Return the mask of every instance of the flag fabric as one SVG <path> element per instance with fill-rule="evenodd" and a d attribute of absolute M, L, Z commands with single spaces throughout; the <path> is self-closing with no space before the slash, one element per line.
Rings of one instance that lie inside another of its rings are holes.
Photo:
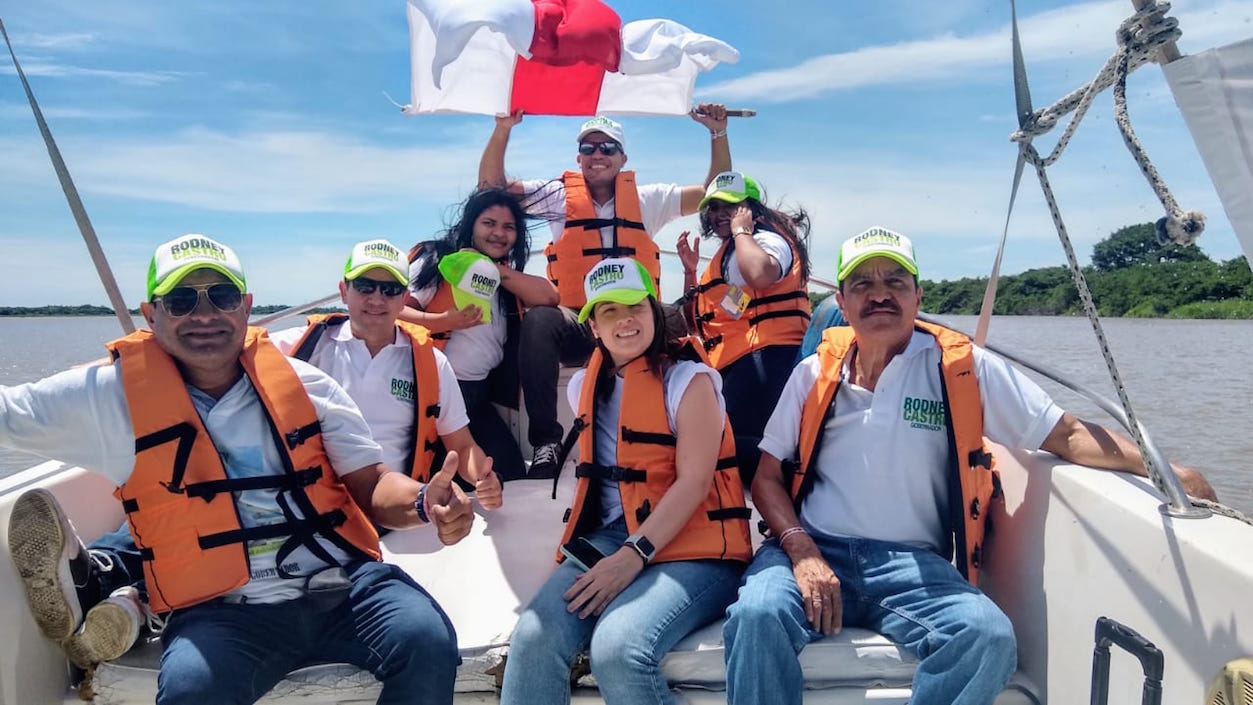
<path fill-rule="evenodd" d="M 726 43 L 665 19 L 638 20 L 623 25 L 617 14 L 601 0 L 408 0 L 407 11 L 411 42 L 411 103 L 403 109 L 408 114 L 452 112 L 500 115 L 522 110 L 529 114 L 569 115 L 624 114 L 686 114 L 691 107 L 696 75 L 721 63 L 737 62 L 740 54 Z"/>

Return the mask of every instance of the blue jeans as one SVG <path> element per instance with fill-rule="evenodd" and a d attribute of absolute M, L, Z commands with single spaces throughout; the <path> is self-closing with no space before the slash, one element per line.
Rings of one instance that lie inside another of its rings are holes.
<path fill-rule="evenodd" d="M 502 705 L 569 703 L 571 698 L 569 674 L 576 655 L 589 648 L 591 667 L 603 698 L 608 705 L 672 702 L 669 688 L 659 669 L 660 660 L 679 640 L 700 627 L 719 618 L 733 598 L 744 566 L 734 561 L 702 560 L 650 564 L 611 602 L 600 616 L 580 619 L 577 613 L 569 613 L 563 594 L 571 586 L 581 571 L 566 560 L 557 568 L 524 610 L 512 636 L 501 696 Z M 628 535 L 621 521 L 589 534 L 588 539 L 607 555 L 619 549 Z"/>
<path fill-rule="evenodd" d="M 489 398 L 487 380 L 469 381 L 460 379 L 458 383 L 465 403 L 471 435 L 487 456 L 493 459 L 493 469 L 502 482 L 524 477 L 526 469 L 517 441 Z"/>
<path fill-rule="evenodd" d="M 759 445 L 763 431 L 789 377 L 798 349 L 796 345 L 771 345 L 746 354 L 720 370 L 723 381 L 723 394 L 727 412 L 735 437 L 738 465 L 745 488 L 749 488 L 760 457 Z"/>
<path fill-rule="evenodd" d="M 808 327 L 803 339 L 795 361 L 797 364 L 806 357 L 813 354 L 821 341 L 823 333 L 827 328 L 847 325 L 836 301 L 836 297 L 832 294 L 821 301 L 814 310 Z"/>
<path fill-rule="evenodd" d="M 844 626 L 860 626 L 879 632 L 913 652 L 921 660 L 914 675 L 912 703 L 992 704 L 1016 668 L 1016 644 L 1011 622 L 992 601 L 967 582 L 948 561 L 928 550 L 866 539 L 816 539 L 822 554 L 840 580 Z M 733 704 L 801 705 L 803 684 L 798 655 L 808 643 L 821 637 L 807 621 L 790 559 L 773 539 L 764 542 L 747 571 L 737 601 L 730 607 L 723 632 L 727 665 L 728 703 Z"/>
<path fill-rule="evenodd" d="M 355 563 L 346 569 L 352 584 L 348 597 L 336 607 L 320 611 L 307 597 L 277 604 L 228 604 L 219 599 L 173 612 L 162 635 L 163 647 L 156 702 L 162 704 L 224 703 L 246 704 L 255 702 L 293 669 L 318 663 L 337 662 L 350 663 L 372 672 L 383 685 L 378 703 L 452 704 L 456 669 L 460 661 L 453 626 L 436 602 L 398 567 L 381 562 Z"/>

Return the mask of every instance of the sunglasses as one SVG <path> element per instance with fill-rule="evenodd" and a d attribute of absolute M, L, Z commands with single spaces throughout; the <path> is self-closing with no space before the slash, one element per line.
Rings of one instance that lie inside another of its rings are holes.
<path fill-rule="evenodd" d="M 621 152 L 621 144 L 611 141 L 597 143 L 589 142 L 583 142 L 578 145 L 578 152 L 582 155 L 591 155 L 599 149 L 601 154 L 607 156 L 612 156 Z"/>
<path fill-rule="evenodd" d="M 406 290 L 405 286 L 396 281 L 380 281 L 363 278 L 360 278 L 349 281 L 349 283 L 355 291 L 363 295 L 371 295 L 377 291 L 387 298 L 393 298 L 400 295 Z"/>
<path fill-rule="evenodd" d="M 202 296 L 206 297 L 213 306 L 221 312 L 228 313 L 236 311 L 242 306 L 243 294 L 233 283 L 215 283 L 200 285 L 188 285 L 176 287 L 159 298 L 161 304 L 170 317 L 184 317 L 193 312 L 198 306 Z"/>

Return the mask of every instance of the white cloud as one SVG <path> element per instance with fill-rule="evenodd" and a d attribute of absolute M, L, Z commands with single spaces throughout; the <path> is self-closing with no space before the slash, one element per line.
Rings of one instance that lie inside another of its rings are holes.
<path fill-rule="evenodd" d="M 1003 70 L 1009 61 L 1010 29 L 1008 24 L 994 31 L 966 36 L 947 34 L 921 40 L 859 48 L 851 51 L 821 55 L 787 68 L 764 71 L 702 87 L 699 94 L 729 101 L 784 102 L 869 86 L 930 84 L 939 81 L 965 84 L 988 69 Z M 1129 6 L 1122 0 L 1105 1 L 1067 6 L 1020 19 L 1019 26 L 1028 68 L 1054 62 L 1112 55 L 1114 31 L 1129 14 Z M 1202 1 L 1176 13 L 1189 45 L 1209 46 L 1243 37 L 1253 10 L 1247 3 Z M 1099 63 L 1093 65 L 1093 75 L 1099 67 Z"/>
<path fill-rule="evenodd" d="M 174 71 L 129 71 L 93 68 L 64 64 L 36 61 L 22 63 L 23 72 L 28 76 L 36 76 L 73 79 L 77 78 L 100 79 L 113 81 L 126 85 L 146 87 L 164 85 L 178 80 L 188 75 L 184 72 Z M 15 75 L 16 71 L 10 66 L 4 66 L 0 68 L 0 73 Z"/>
<path fill-rule="evenodd" d="M 32 33 L 15 35 L 11 37 L 13 45 L 23 50 L 54 49 L 62 49 L 73 50 L 83 48 L 93 43 L 96 39 L 96 34 L 85 32 L 65 32 L 67 33 L 51 34 Z"/>

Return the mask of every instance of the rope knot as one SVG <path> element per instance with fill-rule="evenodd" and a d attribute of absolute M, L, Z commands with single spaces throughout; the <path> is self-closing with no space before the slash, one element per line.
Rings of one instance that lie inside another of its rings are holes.
<path fill-rule="evenodd" d="M 1185 212 L 1177 211 L 1157 220 L 1155 224 L 1156 239 L 1161 245 L 1174 244 L 1182 246 L 1188 246 L 1194 244 L 1205 228 L 1205 216 L 1198 211 L 1191 210 Z"/>

